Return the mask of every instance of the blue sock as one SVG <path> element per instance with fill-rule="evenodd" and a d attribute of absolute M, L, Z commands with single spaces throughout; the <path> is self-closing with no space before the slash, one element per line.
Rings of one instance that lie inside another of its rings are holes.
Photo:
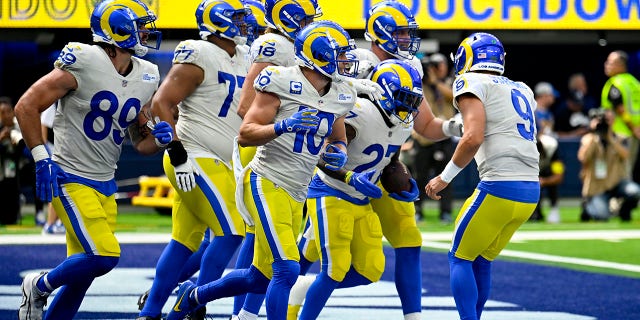
<path fill-rule="evenodd" d="M 471 261 L 460 259 L 454 256 L 453 253 L 449 252 L 450 276 L 450 282 L 452 291 L 458 312 L 461 320 L 478 320 L 476 311 L 476 307 L 478 300 L 478 291 Z"/>
<path fill-rule="evenodd" d="M 175 271 L 184 269 L 184 262 L 194 253 L 184 245 L 172 239 L 167 245 L 163 251 L 157 263 L 155 277 L 148 297 L 143 309 L 140 313 L 140 316 L 145 316 L 156 317 L 161 314 L 162 308 L 170 296 L 173 289 L 177 286 L 179 274 Z"/>
<path fill-rule="evenodd" d="M 350 270 L 348 271 L 343 280 L 343 281 L 338 284 L 338 288 L 348 288 L 357 286 L 362 285 L 366 285 L 372 283 L 372 281 L 368 279 L 359 273 L 351 266 Z"/>
<path fill-rule="evenodd" d="M 114 268 L 118 264 L 119 257 L 113 257 L 93 255 L 83 253 L 73 255 L 69 257 L 46 275 L 47 280 L 53 289 L 62 287 L 47 310 L 45 319 L 72 319 L 76 313 L 89 287 L 94 279 L 105 274 Z M 44 282 L 45 277 L 41 277 L 36 284 L 41 291 L 46 292 L 52 292 L 46 286 Z"/>
<path fill-rule="evenodd" d="M 202 257 L 205 250 L 206 250 L 210 243 L 209 239 L 204 239 L 201 243 L 197 251 L 192 254 L 191 255 L 183 267 L 178 278 L 178 282 L 180 283 L 190 279 L 200 268 L 201 264 Z M 208 231 L 204 233 L 208 235 Z"/>
<path fill-rule="evenodd" d="M 255 239 L 255 234 L 251 233 L 246 233 L 245 238 L 239 251 L 235 266 L 235 269 L 243 269 L 247 268 L 251 265 L 253 258 Z M 245 300 L 246 294 L 241 294 L 234 297 L 234 304 L 232 314 L 237 315 L 243 307 Z"/>
<path fill-rule="evenodd" d="M 242 308 L 243 309 L 254 314 L 258 314 L 261 307 L 264 302 L 266 297 L 264 293 L 247 293 Z"/>
<path fill-rule="evenodd" d="M 269 279 L 261 273 L 258 269 L 251 265 L 248 269 L 237 269 L 230 272 L 219 279 L 201 286 L 197 288 L 198 303 L 203 304 L 221 298 L 234 296 L 241 293 L 253 292 L 254 293 L 265 293 L 269 284 Z"/>
<path fill-rule="evenodd" d="M 402 304 L 403 314 L 413 313 L 422 311 L 421 303 L 422 293 L 422 272 L 420 255 L 421 251 L 421 247 L 408 247 L 404 248 L 395 248 L 395 282 L 397 291 Z"/>
<path fill-rule="evenodd" d="M 286 320 L 288 301 L 290 291 L 298 276 L 300 271 L 298 262 L 293 260 L 277 260 L 272 263 L 273 269 L 273 277 L 268 286 L 266 297 L 266 304 L 267 314 L 269 314 L 269 320 Z"/>
<path fill-rule="evenodd" d="M 306 274 L 312 265 L 313 265 L 314 261 L 310 261 L 306 259 L 302 253 L 300 253 L 300 263 L 299 261 L 300 267 L 300 275 L 306 275 Z"/>
<path fill-rule="evenodd" d="M 80 278 L 75 283 L 62 286 L 55 296 L 53 300 L 46 311 L 44 319 L 46 320 L 67 319 L 73 319 L 77 312 L 82 302 L 87 291 L 94 279 L 95 278 Z"/>
<path fill-rule="evenodd" d="M 227 235 L 223 236 L 215 236 L 210 245 L 205 251 L 202 258 L 200 271 L 197 282 L 197 285 L 205 284 L 214 280 L 219 279 L 235 253 L 236 249 L 240 246 L 244 237 L 239 235 Z"/>
<path fill-rule="evenodd" d="M 477 319 L 480 319 L 485 304 L 488 299 L 490 293 L 491 285 L 491 261 L 488 260 L 481 256 L 478 256 L 472 265 L 478 291 L 478 300 L 476 306 Z"/>
<path fill-rule="evenodd" d="M 306 297 L 314 297 L 311 299 L 305 299 L 305 302 L 299 317 L 300 320 L 312 319 L 316 319 L 326 304 L 327 301 L 332 293 L 339 283 L 329 277 L 327 273 L 324 271 L 319 274 L 311 285 L 307 293 Z"/>
<path fill-rule="evenodd" d="M 64 285 L 75 284 L 84 284 L 86 279 L 92 279 L 104 275 L 115 267 L 118 263 L 119 257 L 114 257 L 102 256 L 82 253 L 70 256 L 46 275 L 47 280 L 51 287 L 55 289 Z M 41 292 L 53 292 L 45 284 L 44 277 L 40 277 L 36 285 Z"/>

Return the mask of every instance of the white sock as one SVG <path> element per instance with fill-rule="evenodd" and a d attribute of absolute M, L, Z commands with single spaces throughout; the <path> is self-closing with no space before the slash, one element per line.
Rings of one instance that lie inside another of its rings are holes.
<path fill-rule="evenodd" d="M 243 309 L 242 308 L 237 317 L 238 320 L 255 320 L 259 317 L 258 316 L 257 314 L 254 314 Z"/>
<path fill-rule="evenodd" d="M 296 282 L 292 288 L 290 294 L 288 304 L 291 305 L 302 305 L 305 298 L 308 290 L 311 285 L 315 280 L 316 276 L 310 276 L 304 275 L 306 276 L 299 276 Z"/>
<path fill-rule="evenodd" d="M 404 320 L 421 320 L 421 313 L 419 312 L 415 312 L 413 313 L 405 314 L 404 316 Z"/>

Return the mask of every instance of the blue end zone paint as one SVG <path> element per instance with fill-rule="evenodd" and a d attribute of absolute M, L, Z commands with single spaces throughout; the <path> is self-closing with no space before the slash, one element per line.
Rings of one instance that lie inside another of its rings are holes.
<path fill-rule="evenodd" d="M 596 274 L 516 262 L 496 261 L 493 265 L 493 288 L 489 299 L 512 303 L 521 306 L 522 310 L 547 311 L 559 311 L 592 316 L 605 320 L 640 319 L 640 279 Z M 13 245 L 0 247 L 0 285 L 20 286 L 21 280 L 19 272 L 30 269 L 52 268 L 64 259 L 67 250 L 61 245 Z M 422 252 L 423 274 L 423 287 L 426 291 L 425 296 L 450 296 L 447 254 L 441 253 Z M 117 268 L 153 268 L 166 244 L 123 244 L 121 258 Z M 135 305 L 123 307 L 122 313 L 104 313 L 80 312 L 76 318 L 94 319 L 134 318 L 137 314 Z M 382 280 L 392 281 L 394 260 L 393 250 L 385 247 L 387 271 L 383 275 Z M 17 306 L 1 306 L 0 311 L 0 319 L 16 319 Z M 316 264 L 312 267 L 311 272 L 319 272 Z M 15 295 L 20 294 L 17 286 Z M 141 292 L 148 288 L 139 288 Z M 216 314 L 224 310 L 215 310 Z M 236 262 L 232 260 L 231 267 Z"/>

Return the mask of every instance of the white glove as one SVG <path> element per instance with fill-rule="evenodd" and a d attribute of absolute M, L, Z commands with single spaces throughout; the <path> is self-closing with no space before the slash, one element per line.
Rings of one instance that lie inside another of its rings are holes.
<path fill-rule="evenodd" d="M 368 79 L 349 79 L 349 83 L 355 88 L 358 94 L 364 94 L 368 96 L 372 100 L 378 100 L 382 99 L 384 91 L 381 86 L 374 82 Z"/>
<path fill-rule="evenodd" d="M 189 158 L 185 163 L 175 166 L 174 169 L 176 179 L 176 183 L 179 189 L 183 190 L 184 192 L 188 192 L 195 188 L 197 184 L 195 178 L 195 176 L 199 174 L 195 167 Z"/>
<path fill-rule="evenodd" d="M 455 117 L 452 118 L 448 120 L 444 121 L 443 120 L 442 128 L 443 134 L 448 137 L 454 136 L 458 137 L 462 137 L 464 130 L 463 124 L 461 120 Z"/>

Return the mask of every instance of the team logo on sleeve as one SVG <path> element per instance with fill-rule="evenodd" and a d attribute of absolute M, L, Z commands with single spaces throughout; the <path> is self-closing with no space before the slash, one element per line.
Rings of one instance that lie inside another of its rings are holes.
<path fill-rule="evenodd" d="M 296 94 L 300 95 L 302 92 L 302 83 L 297 81 L 290 81 L 290 93 L 292 94 Z"/>
<path fill-rule="evenodd" d="M 455 89 L 456 91 L 460 91 L 462 89 L 466 86 L 466 82 L 464 78 L 460 78 L 456 80 L 455 85 Z"/>

